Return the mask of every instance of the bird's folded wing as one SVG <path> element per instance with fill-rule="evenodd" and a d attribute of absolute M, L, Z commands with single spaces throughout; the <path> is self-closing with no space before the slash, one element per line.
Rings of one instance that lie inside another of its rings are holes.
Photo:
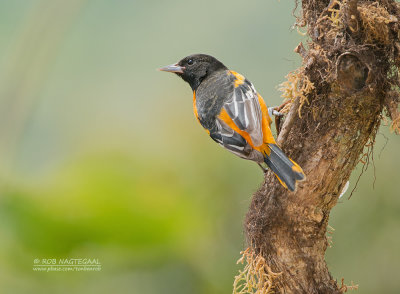
<path fill-rule="evenodd" d="M 245 139 L 226 124 L 221 118 L 217 118 L 216 123 L 216 127 L 217 131 L 210 133 L 210 136 L 218 143 L 229 150 L 235 153 L 240 153 L 240 156 L 247 156 L 249 148 L 246 148 L 248 145 Z"/>
<path fill-rule="evenodd" d="M 245 78 L 242 83 L 235 86 L 233 94 L 230 99 L 226 101 L 223 107 L 236 126 L 242 131 L 248 134 L 248 135 L 251 140 L 250 144 L 255 147 L 259 146 L 263 144 L 262 119 L 262 113 L 258 98 L 258 95 L 252 84 Z"/>

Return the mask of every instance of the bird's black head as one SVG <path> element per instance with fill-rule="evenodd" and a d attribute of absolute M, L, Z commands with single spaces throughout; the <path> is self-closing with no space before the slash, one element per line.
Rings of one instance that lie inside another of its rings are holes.
<path fill-rule="evenodd" d="M 158 69 L 162 71 L 172 72 L 177 74 L 191 86 L 192 90 L 196 90 L 203 80 L 214 73 L 218 71 L 227 69 L 222 63 L 215 58 L 209 55 L 201 54 L 196 54 L 185 57 L 177 63 Z"/>

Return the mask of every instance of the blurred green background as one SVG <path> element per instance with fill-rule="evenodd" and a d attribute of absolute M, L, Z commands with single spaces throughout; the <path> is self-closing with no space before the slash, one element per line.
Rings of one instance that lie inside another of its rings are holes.
<path fill-rule="evenodd" d="M 295 21 L 291 14 L 295 1 L 172 1 L 7 0 L 0 3 L 0 293 L 203 293 L 231 293 L 233 280 L 239 268 L 235 263 L 245 245 L 242 224 L 252 194 L 262 182 L 262 174 L 256 165 L 238 158 L 216 145 L 199 126 L 192 113 L 192 96 L 190 88 L 174 75 L 158 72 L 156 68 L 173 62 L 192 53 L 206 53 L 216 56 L 231 68 L 244 74 L 254 83 L 269 105 L 277 105 L 282 101 L 276 88 L 288 72 L 300 65 L 300 58 L 292 51 L 303 37 L 289 28 Z M 335 278 L 361 285 L 358 293 L 400 293 L 400 200 L 397 183 L 400 163 L 400 138 L 388 132 L 388 126 L 382 126 L 375 147 L 376 182 L 373 189 L 374 175 L 372 165 L 362 177 L 356 191 L 348 201 L 349 191 L 331 213 L 330 225 L 335 228 L 332 247 L 327 252 L 327 261 Z M 32 266 L 34 258 L 98 258 L 103 266 L 101 272 L 33 272 Z M 350 192 L 360 172 L 360 166 L 352 175 Z"/>

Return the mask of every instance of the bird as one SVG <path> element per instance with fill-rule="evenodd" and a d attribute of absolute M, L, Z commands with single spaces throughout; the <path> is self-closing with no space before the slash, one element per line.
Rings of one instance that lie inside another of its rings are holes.
<path fill-rule="evenodd" d="M 195 117 L 211 138 L 220 145 L 234 154 L 244 159 L 254 161 L 266 172 L 268 166 L 283 186 L 291 191 L 295 191 L 297 182 L 305 180 L 306 176 L 300 166 L 286 155 L 277 144 L 274 138 L 270 127 L 272 122 L 271 114 L 279 114 L 272 108 L 268 109 L 264 100 L 249 80 L 242 75 L 228 68 L 221 62 L 214 57 L 206 54 L 194 54 L 183 58 L 178 62 L 158 69 L 176 74 L 189 84 L 193 92 L 193 109 Z"/>

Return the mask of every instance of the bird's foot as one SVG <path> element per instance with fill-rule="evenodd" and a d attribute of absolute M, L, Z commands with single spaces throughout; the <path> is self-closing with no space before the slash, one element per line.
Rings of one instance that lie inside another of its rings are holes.
<path fill-rule="evenodd" d="M 275 116 L 283 116 L 284 114 L 276 110 L 279 107 L 274 106 L 276 107 L 269 107 L 268 109 L 268 113 L 270 117 Z"/>

